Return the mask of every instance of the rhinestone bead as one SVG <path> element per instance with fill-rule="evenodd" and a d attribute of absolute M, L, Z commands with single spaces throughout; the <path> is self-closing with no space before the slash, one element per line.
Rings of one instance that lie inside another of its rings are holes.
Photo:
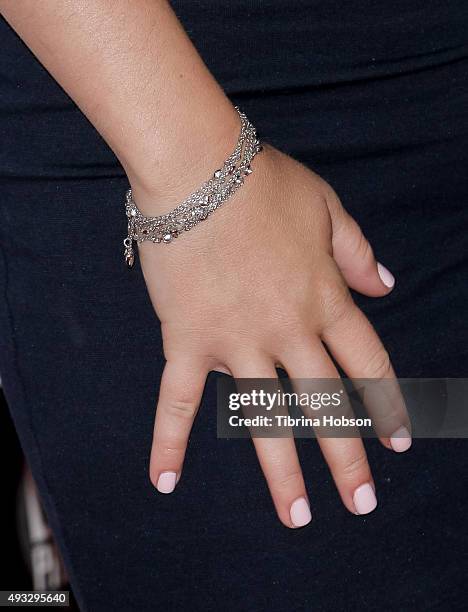
<path fill-rule="evenodd" d="M 169 233 L 164 235 L 163 240 L 164 243 L 170 243 L 172 240 L 172 235 Z"/>

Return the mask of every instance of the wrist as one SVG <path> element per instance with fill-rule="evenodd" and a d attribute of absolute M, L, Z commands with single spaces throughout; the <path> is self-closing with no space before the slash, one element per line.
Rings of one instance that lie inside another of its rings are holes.
<path fill-rule="evenodd" d="M 178 205 L 162 214 L 154 215 L 148 215 L 143 212 L 135 200 L 132 190 L 127 191 L 125 208 L 128 221 L 128 229 L 127 236 L 123 242 L 125 246 L 124 256 L 129 267 L 133 266 L 134 259 L 133 242 L 140 243 L 150 241 L 154 243 L 170 243 L 184 232 L 192 229 L 206 219 L 237 192 L 243 185 L 245 180 L 253 171 L 251 164 L 255 157 L 262 149 L 256 133 L 255 127 L 251 124 L 245 114 L 236 108 L 239 117 L 240 127 L 235 147 L 208 179 L 197 189 L 185 197 Z"/>
<path fill-rule="evenodd" d="M 137 164 L 124 164 L 132 189 L 135 201 L 142 213 L 149 216 L 163 214 L 172 209 L 190 193 L 207 180 L 232 151 L 239 135 L 240 124 L 238 114 L 230 102 L 225 97 L 225 103 L 195 115 L 182 116 L 172 130 L 165 130 L 170 137 L 165 142 L 154 143 L 154 152 Z"/>

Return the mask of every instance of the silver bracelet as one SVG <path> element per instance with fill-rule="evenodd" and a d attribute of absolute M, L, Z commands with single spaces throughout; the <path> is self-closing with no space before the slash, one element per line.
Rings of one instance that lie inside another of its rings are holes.
<path fill-rule="evenodd" d="M 256 154 L 261 151 L 262 147 L 257 137 L 255 129 L 244 114 L 236 107 L 241 123 L 240 134 L 234 151 L 225 161 L 222 167 L 214 172 L 213 176 L 175 208 L 167 214 L 153 217 L 145 216 L 138 208 L 133 198 L 131 188 L 126 193 L 126 200 L 125 205 L 128 222 L 128 236 L 123 240 L 125 261 L 129 267 L 133 267 L 134 259 L 133 242 L 141 243 L 145 241 L 151 241 L 155 243 L 170 243 L 184 231 L 188 231 L 205 219 L 231 197 L 244 182 L 246 176 L 252 172 L 251 163 Z"/>

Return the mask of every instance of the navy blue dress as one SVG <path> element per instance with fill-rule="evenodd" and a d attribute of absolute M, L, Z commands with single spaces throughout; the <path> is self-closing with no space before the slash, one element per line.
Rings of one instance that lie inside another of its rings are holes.
<path fill-rule="evenodd" d="M 128 183 L 116 158 L 82 114 L 4 22 L 0 21 L 0 369 L 9 406 L 57 537 L 81 608 L 94 611 L 215 610 L 237 611 L 346 610 L 461 610 L 466 606 L 468 466 L 467 443 L 462 440 L 416 440 L 411 451 L 398 457 L 370 439 L 366 444 L 378 491 L 379 509 L 368 517 L 355 517 L 343 508 L 316 444 L 309 440 L 298 440 L 298 447 L 315 519 L 303 530 L 288 530 L 279 523 L 249 440 L 216 440 L 215 373 L 210 376 L 188 450 L 183 478 L 172 496 L 158 495 L 148 480 L 148 464 L 157 391 L 163 364 L 160 330 L 138 266 L 131 273 L 123 265 L 121 243 L 126 227 L 122 201 Z M 390 297 L 379 300 L 356 296 L 356 301 L 376 327 L 390 353 L 398 375 L 410 377 L 468 376 L 468 5 L 465 0 L 264 0 L 182 0 L 172 3 L 204 59 L 232 100 L 243 108 L 266 140 L 310 166 L 333 186 L 398 282 Z"/>

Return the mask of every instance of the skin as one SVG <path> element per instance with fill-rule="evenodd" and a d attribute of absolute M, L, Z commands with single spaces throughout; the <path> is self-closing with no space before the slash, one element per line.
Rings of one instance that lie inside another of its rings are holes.
<path fill-rule="evenodd" d="M 389 357 L 368 320 L 352 301 L 349 287 L 371 297 L 383 297 L 391 290 L 380 278 L 372 249 L 354 220 L 346 213 L 333 189 L 309 169 L 269 146 L 253 160 L 253 173 L 227 204 L 203 223 L 168 246 L 145 243 L 140 248 L 141 265 L 150 297 L 161 322 L 166 362 L 157 406 L 150 469 L 151 480 L 157 487 L 162 473 L 173 472 L 180 478 L 189 434 L 199 406 L 208 371 L 219 370 L 240 378 L 276 378 L 276 366 L 284 367 L 291 378 L 338 377 L 330 352 L 350 378 L 395 378 Z M 234 148 L 240 127 L 236 112 L 201 60 L 166 1 L 49 0 L 46 4 L 30 0 L 0 0 L 0 11 L 53 76 L 81 108 L 119 158 L 129 178 L 137 204 L 146 215 L 166 213 L 200 185 Z M 254 444 L 281 522 L 292 528 L 291 507 L 295 499 L 308 498 L 293 439 L 256 439 Z M 357 514 L 353 492 L 367 482 L 376 489 L 361 438 L 339 439 L 323 438 L 318 440 L 346 509 Z M 403 423 L 409 427 L 402 400 L 397 394 L 384 418 L 396 429 Z M 385 447 L 392 448 L 388 435 L 380 437 Z"/>

